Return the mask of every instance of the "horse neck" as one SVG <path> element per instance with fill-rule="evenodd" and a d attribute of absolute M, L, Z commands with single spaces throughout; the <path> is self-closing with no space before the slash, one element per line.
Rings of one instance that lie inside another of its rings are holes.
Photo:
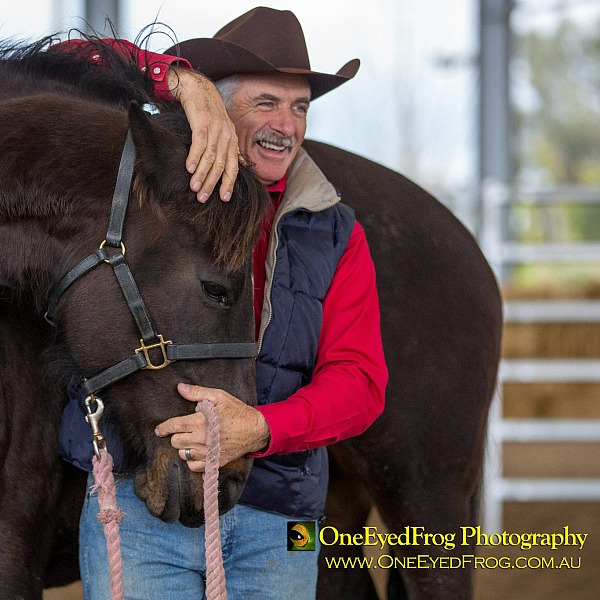
<path fill-rule="evenodd" d="M 39 311 L 43 310 L 51 287 L 64 273 L 70 257 L 76 250 L 73 240 L 62 240 L 51 234 L 53 220 L 49 219 L 44 223 L 32 222 L 0 223 L 0 278 L 0 285 L 9 288 L 20 295 L 24 293 L 32 299 L 34 307 Z"/>
<path fill-rule="evenodd" d="M 99 219 L 106 218 L 119 157 L 114 150 L 122 144 L 127 126 L 125 115 L 120 111 L 72 98 L 42 94 L 0 103 L 0 141 L 3 151 L 0 161 L 0 278 L 0 285 L 32 294 L 36 306 L 41 308 L 49 287 L 81 258 L 80 247 L 86 244 L 86 232 L 97 232 Z M 99 243 L 103 234 L 98 231 Z"/>

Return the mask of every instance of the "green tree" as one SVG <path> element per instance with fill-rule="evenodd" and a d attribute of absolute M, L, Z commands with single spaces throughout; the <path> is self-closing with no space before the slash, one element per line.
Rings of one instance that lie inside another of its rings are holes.
<path fill-rule="evenodd" d="M 521 164 L 537 165 L 542 168 L 551 182 L 565 184 L 600 184 L 600 33 L 591 35 L 573 22 L 566 20 L 551 34 L 543 35 L 535 31 L 517 39 L 517 56 L 525 60 L 528 67 L 530 82 L 537 96 L 536 108 L 519 116 L 525 130 L 523 138 L 525 146 L 521 148 Z"/>
<path fill-rule="evenodd" d="M 542 172 L 545 180 L 551 184 L 600 185 L 600 20 L 594 28 L 585 27 L 569 20 L 564 20 L 550 33 L 531 32 L 515 38 L 515 56 L 519 65 L 526 65 L 531 105 L 517 114 L 520 138 L 517 161 L 523 179 L 528 171 Z M 598 239 L 600 235 L 600 204 L 583 206 L 569 206 L 566 212 L 572 237 L 576 239 Z"/>

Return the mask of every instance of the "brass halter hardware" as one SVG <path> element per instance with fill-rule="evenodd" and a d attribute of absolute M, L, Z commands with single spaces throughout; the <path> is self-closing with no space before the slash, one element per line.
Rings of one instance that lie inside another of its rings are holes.
<path fill-rule="evenodd" d="M 167 359 L 166 346 L 173 343 L 171 340 L 164 341 L 163 336 L 158 333 L 159 342 L 146 346 L 143 340 L 141 338 L 140 341 L 141 347 L 135 350 L 135 354 L 142 352 L 148 364 L 144 369 L 158 370 L 163 368 L 173 361 Z M 155 348 L 160 348 L 163 356 L 163 362 L 159 366 L 152 363 L 148 351 Z"/>
<path fill-rule="evenodd" d="M 124 257 L 126 252 L 124 243 L 122 242 L 120 242 L 121 253 Z M 105 246 L 106 242 L 106 239 L 100 244 L 99 249 L 101 249 Z M 104 262 L 108 263 L 110 262 L 106 259 L 105 258 Z"/>

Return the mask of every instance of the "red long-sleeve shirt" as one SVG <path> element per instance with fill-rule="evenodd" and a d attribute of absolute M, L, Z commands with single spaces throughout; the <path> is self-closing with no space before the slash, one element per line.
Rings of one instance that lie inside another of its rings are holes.
<path fill-rule="evenodd" d="M 339 262 L 330 287 L 323 303 L 323 316 L 316 363 L 311 382 L 283 401 L 256 407 L 263 415 L 269 427 L 271 436 L 268 448 L 251 456 L 260 457 L 272 454 L 284 454 L 320 447 L 362 433 L 383 410 L 387 377 L 380 332 L 380 316 L 374 269 L 363 228 L 356 222 L 345 251 Z M 114 40 L 112 45 L 127 54 L 136 56 L 140 68 L 148 71 L 154 83 L 154 94 L 161 100 L 172 100 L 167 74 L 170 65 L 191 67 L 185 59 L 145 51 L 124 40 Z M 274 209 L 254 252 L 255 312 L 257 324 L 260 320 L 266 276 L 265 260 Z M 61 44 L 67 48 L 82 47 L 82 55 L 91 60 L 101 61 L 100 57 L 86 51 L 85 41 L 71 40 Z M 269 188 L 275 205 L 279 204 L 285 192 L 285 179 Z"/>

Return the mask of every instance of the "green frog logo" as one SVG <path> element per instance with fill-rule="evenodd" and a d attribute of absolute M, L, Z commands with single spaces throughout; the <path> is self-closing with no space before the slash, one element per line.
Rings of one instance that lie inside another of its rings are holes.
<path fill-rule="evenodd" d="M 315 522 L 304 522 L 290 521 L 287 525 L 288 533 L 287 551 L 315 551 Z"/>

